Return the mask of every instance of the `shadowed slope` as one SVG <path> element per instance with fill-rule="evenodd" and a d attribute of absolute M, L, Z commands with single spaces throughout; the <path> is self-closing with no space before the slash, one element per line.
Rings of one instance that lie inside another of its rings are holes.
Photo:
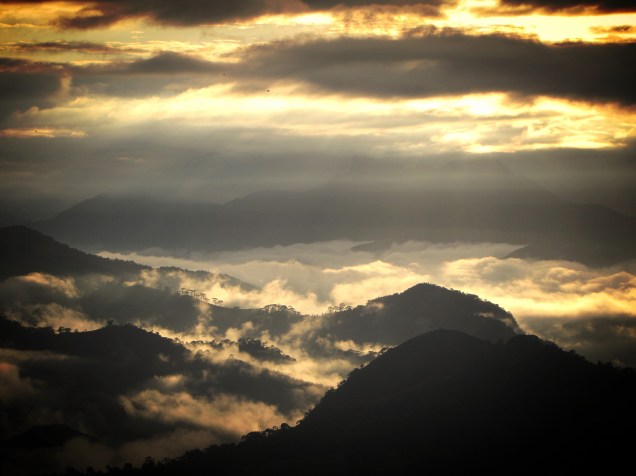
<path fill-rule="evenodd" d="M 336 313 L 326 316 L 325 330 L 339 340 L 352 340 L 356 342 L 379 342 L 390 345 L 396 345 L 419 334 L 439 329 L 447 329 L 458 330 L 479 338 L 495 342 L 500 339 L 507 339 L 521 332 L 513 316 L 496 304 L 481 299 L 477 296 L 431 284 L 423 283 L 412 287 L 403 292 L 371 300 L 364 306 L 359 306 L 350 310 Z"/>
<path fill-rule="evenodd" d="M 115 260 L 108 259 L 85 253 L 60 243 L 49 237 L 37 231 L 21 226 L 14 226 L 0 229 L 0 261 L 2 265 L 0 269 L 0 280 L 12 276 L 17 276 L 35 272 L 41 272 L 63 276 L 94 273 L 109 274 L 131 274 L 150 268 L 129 261 Z"/>
<path fill-rule="evenodd" d="M 240 445 L 215 446 L 203 451 L 190 452 L 179 459 L 157 465 L 151 474 L 419 474 L 424 470 L 439 474 L 483 470 L 496 474 L 522 474 L 590 469 L 612 471 L 629 461 L 632 447 L 636 440 L 631 429 L 636 422 L 633 402 L 636 395 L 636 377 L 633 372 L 590 363 L 582 358 L 532 336 L 517 336 L 506 343 L 491 344 L 455 331 L 436 331 L 415 338 L 386 352 L 364 368 L 355 371 L 336 389 L 329 392 L 298 426 L 248 434 Z"/>

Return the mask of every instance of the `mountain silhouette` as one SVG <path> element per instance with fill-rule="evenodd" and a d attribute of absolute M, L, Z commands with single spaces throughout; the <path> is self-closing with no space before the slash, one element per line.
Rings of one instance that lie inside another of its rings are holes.
<path fill-rule="evenodd" d="M 198 324 L 202 307 L 214 315 L 214 325 L 221 335 L 232 328 L 245 328 L 246 338 L 257 339 L 265 332 L 274 337 L 283 337 L 295 326 L 307 321 L 312 332 L 305 348 L 317 355 L 326 352 L 321 343 L 335 341 L 352 341 L 360 344 L 373 343 L 389 346 L 396 345 L 416 335 L 440 328 L 460 330 L 474 336 L 492 341 L 510 338 L 520 331 L 514 317 L 499 306 L 472 295 L 430 284 L 420 284 L 400 293 L 371 300 L 367 304 L 327 313 L 317 317 L 303 315 L 292 308 L 281 304 L 266 306 L 260 309 L 229 308 L 203 302 L 192 297 L 178 294 L 166 286 L 152 287 L 120 282 L 152 268 L 131 262 L 107 259 L 71 248 L 35 231 L 22 227 L 0 228 L 1 252 L 3 263 L 0 279 L 35 272 L 42 272 L 63 276 L 74 276 L 84 274 L 106 274 L 120 278 L 101 282 L 73 297 L 33 291 L 17 292 L 15 288 L 0 297 L 0 303 L 10 308 L 12 303 L 49 303 L 56 300 L 66 306 L 74 306 L 92 320 L 99 322 L 113 321 L 120 324 L 139 322 L 180 331 L 190 330 Z M 255 290 L 254 286 L 227 275 L 158 267 L 158 277 L 169 283 L 171 273 L 176 272 L 205 281 L 213 280 L 223 286 L 237 287 L 245 291 Z M 271 354 L 245 342 L 243 346 L 250 349 L 255 356 L 276 358 Z M 367 362 L 369 357 L 348 353 L 345 357 Z M 36 316 L 27 322 L 37 326 Z"/>
<path fill-rule="evenodd" d="M 0 280 L 13 276 L 25 275 L 34 272 L 42 272 L 62 276 L 85 274 L 133 274 L 149 268 L 129 261 L 107 259 L 86 253 L 55 241 L 54 239 L 39 232 L 23 226 L 13 226 L 0 229 L 0 260 L 3 264 L 0 268 Z"/>
<path fill-rule="evenodd" d="M 179 418 L 179 411 L 188 412 L 190 404 L 213 405 L 215 399 L 222 398 L 224 409 L 236 402 L 236 417 L 240 417 L 241 401 L 259 402 L 260 406 L 273 408 L 282 415 L 296 415 L 311 407 L 325 389 L 321 385 L 313 384 L 235 358 L 211 360 L 202 345 L 194 352 L 179 342 L 131 325 L 110 325 L 93 331 L 73 332 L 66 328 L 28 327 L 0 315 L 0 349 L 4 358 L 0 365 L 1 396 L 0 416 L 0 474 L 36 474 L 59 465 L 68 442 L 78 436 L 67 428 L 75 428 L 93 437 L 82 437 L 85 443 L 98 443 L 103 450 L 113 450 L 124 445 L 198 428 L 197 422 Z M 219 441 L 231 441 L 240 438 L 240 432 L 221 420 L 218 425 L 213 421 L 203 425 Z M 252 352 L 260 351 L 284 361 L 290 360 L 271 346 L 249 342 Z M 151 417 L 145 413 L 156 408 L 163 415 L 175 414 L 176 418 Z M 81 444 L 72 451 L 89 451 L 87 445 Z M 178 384 L 171 389 L 170 381 Z M 182 406 L 176 403 L 185 398 Z"/>
<path fill-rule="evenodd" d="M 268 191 L 253 193 L 223 204 L 175 202 L 147 197 L 117 196 L 102 195 L 85 201 L 38 225 L 39 229 L 63 241 L 86 248 L 131 251 L 155 247 L 171 250 L 183 249 L 213 251 L 347 239 L 357 241 L 394 241 L 421 240 L 439 242 L 508 242 L 522 246 L 538 243 L 525 249 L 522 256 L 532 258 L 552 258 L 556 256 L 593 265 L 606 265 L 636 258 L 636 246 L 631 238 L 636 232 L 636 218 L 624 215 L 602 206 L 567 202 L 521 176 L 514 174 L 498 161 L 454 161 L 441 167 L 420 165 L 408 170 L 354 168 L 347 174 L 319 187 L 303 191 Z M 555 251 L 559 243 L 574 239 L 578 246 Z"/>
<path fill-rule="evenodd" d="M 324 316 L 323 337 L 330 337 L 339 340 L 352 340 L 356 342 L 379 342 L 389 345 L 397 345 L 417 335 L 439 329 L 458 330 L 482 339 L 495 342 L 501 339 L 506 340 L 521 332 L 513 316 L 497 305 L 479 298 L 478 296 L 444 288 L 433 284 L 421 283 L 408 289 L 403 292 L 370 300 L 366 305 Z"/>
<path fill-rule="evenodd" d="M 455 331 L 436 331 L 412 339 L 382 355 L 363 369 L 354 372 L 340 388 L 327 394 L 298 427 L 299 439 L 330 442 L 326 445 L 336 452 L 341 448 L 370 455 L 382 453 L 381 464 L 391 465 L 391 451 L 397 451 L 412 463 L 467 470 L 482 467 L 502 472 L 513 465 L 520 469 L 570 465 L 574 467 L 600 463 L 618 448 L 628 448 L 635 438 L 623 436 L 636 419 L 636 413 L 629 402 L 636 394 L 636 377 L 633 372 L 589 363 L 582 358 L 532 336 L 517 336 L 502 344 L 493 345 Z"/>
<path fill-rule="evenodd" d="M 127 468 L 122 474 L 420 474 L 424 471 L 434 474 L 486 471 L 490 474 L 528 474 L 593 470 L 611 472 L 629 463 L 636 438 L 632 431 L 636 418 L 633 402 L 636 395 L 636 376 L 632 370 L 617 369 L 608 364 L 592 364 L 572 352 L 567 352 L 534 336 L 517 336 L 504 343 L 492 344 L 456 331 L 435 331 L 414 338 L 384 353 L 368 365 L 351 373 L 348 379 L 325 395 L 319 404 L 294 428 L 287 425 L 246 435 L 240 444 L 216 446 L 190 452 L 174 460 L 144 465 L 142 469 Z"/>

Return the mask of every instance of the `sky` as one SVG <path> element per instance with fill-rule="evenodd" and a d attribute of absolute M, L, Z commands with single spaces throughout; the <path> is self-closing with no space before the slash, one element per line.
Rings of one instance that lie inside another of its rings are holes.
<path fill-rule="evenodd" d="M 33 219 L 44 219 L 78 202 L 101 193 L 159 194 L 187 200 L 225 201 L 259 189 L 307 189 L 348 171 L 353 162 L 371 159 L 397 163 L 464 157 L 475 159 L 494 157 L 567 199 L 603 203 L 623 213 L 636 214 L 636 200 L 630 189 L 636 174 L 634 161 L 636 52 L 636 8 L 627 1 L 408 0 L 376 1 L 245 0 L 230 2 L 113 0 L 92 2 L 0 1 L 0 197 L 3 212 Z"/>

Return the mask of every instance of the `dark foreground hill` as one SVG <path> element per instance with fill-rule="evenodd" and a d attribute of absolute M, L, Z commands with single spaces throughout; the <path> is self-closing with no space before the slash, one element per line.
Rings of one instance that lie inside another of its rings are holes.
<path fill-rule="evenodd" d="M 611 473 L 630 461 L 636 437 L 632 430 L 636 421 L 636 376 L 632 370 L 617 369 L 603 364 L 596 365 L 532 336 L 517 336 L 505 343 L 491 344 L 455 331 L 436 331 L 415 338 L 385 353 L 364 368 L 355 371 L 338 388 L 327 393 L 318 405 L 295 427 L 284 426 L 246 435 L 240 444 L 217 446 L 191 452 L 178 459 L 158 463 L 148 460 L 142 469 L 111 470 L 111 474 L 282 474 L 458 474 L 482 471 L 498 474 L 572 473 L 586 469 Z"/>

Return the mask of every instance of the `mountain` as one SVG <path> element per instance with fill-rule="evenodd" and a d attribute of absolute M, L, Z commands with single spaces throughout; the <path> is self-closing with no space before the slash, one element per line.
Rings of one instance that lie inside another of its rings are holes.
<path fill-rule="evenodd" d="M 137 250 L 155 246 L 173 250 L 184 246 L 190 249 L 205 249 L 207 242 L 213 243 L 217 241 L 217 229 L 223 221 L 223 206 L 213 204 L 185 202 L 170 202 L 165 200 L 142 197 L 100 195 L 82 202 L 59 214 L 53 219 L 36 224 L 38 229 L 59 240 L 79 247 L 100 250 Z"/>
<path fill-rule="evenodd" d="M 13 276 L 25 275 L 34 272 L 42 272 L 61 276 L 98 273 L 105 274 L 129 274 L 136 273 L 149 268 L 129 261 L 115 260 L 108 259 L 85 253 L 58 242 L 51 238 L 39 232 L 23 226 L 12 226 L 0 229 L 0 260 L 2 264 L 0 271 L 0 280 Z"/>
<path fill-rule="evenodd" d="M 131 325 L 110 325 L 93 331 L 73 332 L 66 328 L 30 327 L 0 316 L 0 398 L 0 474 L 14 476 L 61 470 L 79 454 L 98 455 L 102 462 L 90 461 L 93 465 L 104 464 L 103 454 L 113 457 L 118 448 L 129 447 L 129 454 L 144 451 L 143 442 L 164 441 L 164 445 L 183 445 L 184 450 L 195 445 L 187 436 L 206 433 L 205 442 L 237 440 L 246 430 L 254 427 L 248 418 L 271 418 L 266 412 L 290 419 L 310 408 L 325 390 L 321 385 L 309 383 L 234 357 L 200 346 L 194 351 L 181 343 Z M 268 358 L 276 357 L 282 367 L 288 360 L 273 347 L 254 342 L 245 342 L 252 352 L 268 352 Z M 254 412 L 251 417 L 242 415 L 241 411 Z M 166 449 L 160 445 L 159 454 L 165 454 Z M 146 454 L 135 455 L 143 460 Z M 74 432 L 73 427 L 85 435 Z"/>
<path fill-rule="evenodd" d="M 368 365 L 351 373 L 348 379 L 325 395 L 318 405 L 294 428 L 287 425 L 246 435 L 240 444 L 216 446 L 190 452 L 172 461 L 148 462 L 140 471 L 129 467 L 122 474 L 411 474 L 451 474 L 485 471 L 489 474 L 529 474 L 591 470 L 612 473 L 631 461 L 631 450 L 636 440 L 632 430 L 635 423 L 636 376 L 633 371 L 614 368 L 608 364 L 595 364 L 533 336 L 517 336 L 505 343 L 492 344 L 456 331 L 435 331 L 412 339 L 384 353 Z"/>
<path fill-rule="evenodd" d="M 636 395 L 636 374 L 589 363 L 582 358 L 532 336 L 517 336 L 503 344 L 493 345 L 455 331 L 438 331 L 414 338 L 381 356 L 366 367 L 351 374 L 348 380 L 335 391 L 328 393 L 297 429 L 300 439 L 329 442 L 325 446 L 337 452 L 341 448 L 366 454 L 389 467 L 396 462 L 391 455 L 394 450 L 412 464 L 462 469 L 488 468 L 500 473 L 513 466 L 523 472 L 528 469 L 566 466 L 583 467 L 590 463 L 602 463 L 609 456 L 619 458 L 621 449 L 627 450 L 636 438 L 625 433 L 636 420 L 636 412 L 630 402 Z"/>
<path fill-rule="evenodd" d="M 33 326 L 52 325 L 47 319 L 47 314 L 63 315 L 66 311 L 102 325 L 110 320 L 121 324 L 137 322 L 179 331 L 189 331 L 199 324 L 202 306 L 207 306 L 211 310 L 219 306 L 209 305 L 204 301 L 208 296 L 193 287 L 208 289 L 212 287 L 231 288 L 239 292 L 248 292 L 257 288 L 249 284 L 227 275 L 200 271 L 191 271 L 173 267 L 152 268 L 128 261 L 108 259 L 74 249 L 38 232 L 24 227 L 18 226 L 0 229 L 0 314 L 5 313 Z M 19 279 L 20 276 L 39 272 L 56 276 L 74 278 L 65 284 L 46 277 L 36 277 L 32 279 Z M 81 329 L 86 328 L 86 324 L 72 319 L 67 323 L 61 322 L 55 326 L 70 326 Z M 212 295 L 208 297 L 214 303 L 219 303 Z M 51 308 L 49 313 L 39 311 L 44 308 Z"/>
<path fill-rule="evenodd" d="M 495 304 L 481 299 L 478 296 L 444 288 L 433 284 L 421 283 L 408 289 L 403 292 L 370 300 L 366 305 L 340 311 L 324 316 L 324 323 L 321 329 L 321 337 L 339 340 L 349 340 L 360 343 L 369 342 L 379 342 L 389 346 L 397 345 L 419 334 L 440 329 L 458 330 L 481 339 L 495 342 L 501 339 L 506 340 L 522 332 L 511 314 Z"/>
<path fill-rule="evenodd" d="M 0 227 L 0 258 L 2 265 L 0 272 L 0 280 L 13 276 L 19 276 L 35 272 L 42 272 L 59 276 L 69 276 L 89 274 L 103 274 L 125 278 L 153 269 L 148 266 L 129 261 L 105 258 L 81 251 L 59 242 L 40 232 L 24 226 Z M 246 291 L 257 289 L 252 285 L 228 275 L 213 273 L 201 270 L 195 271 L 185 270 L 175 267 L 161 267 L 156 269 L 159 273 L 158 283 L 163 284 L 174 284 L 171 275 L 175 273 L 181 273 L 194 280 L 208 280 L 213 279 L 219 282 L 224 286 L 234 286 Z"/>
<path fill-rule="evenodd" d="M 392 241 L 423 240 L 439 242 L 464 241 L 508 242 L 521 245 L 547 243 L 526 248 L 524 256 L 535 258 L 554 257 L 550 244 L 576 239 L 580 245 L 558 256 L 594 265 L 607 265 L 636 258 L 636 246 L 631 238 L 636 232 L 636 218 L 624 215 L 602 206 L 567 202 L 495 161 L 456 161 L 437 167 L 418 165 L 406 170 L 354 168 L 347 174 L 319 187 L 303 191 L 270 191 L 254 193 L 223 204 L 174 202 L 146 197 L 116 196 L 100 196 L 84 201 L 50 220 L 37 224 L 39 229 L 65 242 L 90 249 L 130 251 L 156 247 L 173 251 L 180 249 L 213 251 L 347 239 L 358 241 Z"/>
<path fill-rule="evenodd" d="M 295 326 L 308 328 L 302 336 L 306 341 L 306 349 L 316 355 L 333 354 L 334 348 L 324 342 L 351 341 L 362 346 L 369 343 L 393 346 L 421 333 L 441 328 L 460 330 L 477 337 L 492 341 L 510 338 L 520 331 L 512 315 L 500 307 L 476 296 L 430 284 L 420 284 L 400 293 L 375 299 L 354 308 L 337 309 L 317 317 L 306 316 L 283 304 L 270 305 L 260 309 L 227 308 L 175 292 L 180 286 L 181 276 L 204 287 L 212 284 L 239 289 L 244 292 L 253 291 L 254 287 L 230 276 L 202 271 L 189 271 L 173 268 L 154 269 L 131 262 L 106 259 L 71 248 L 35 231 L 22 227 L 0 228 L 0 253 L 3 263 L 0 279 L 36 272 L 41 272 L 62 276 L 75 276 L 83 274 L 105 274 L 118 278 L 95 282 L 74 281 L 78 291 L 72 296 L 48 292 L 27 282 L 13 282 L 4 289 L 0 286 L 0 311 L 9 312 L 17 306 L 24 309 L 31 305 L 41 306 L 55 303 L 82 313 L 87 319 L 102 323 L 110 321 L 121 324 L 139 322 L 181 332 L 193 331 L 201 322 L 202 311 L 212 315 L 216 332 L 221 336 L 233 328 L 244 329 L 245 337 L 257 339 L 265 333 L 273 338 L 284 338 Z M 137 279 L 141 271 L 152 271 L 158 285 L 149 288 Z M 44 325 L 38 312 L 26 315 L 24 310 L 22 320 L 32 325 Z M 353 361 L 367 361 L 369 357 L 351 354 Z M 247 346 L 259 356 L 267 354 Z"/>

